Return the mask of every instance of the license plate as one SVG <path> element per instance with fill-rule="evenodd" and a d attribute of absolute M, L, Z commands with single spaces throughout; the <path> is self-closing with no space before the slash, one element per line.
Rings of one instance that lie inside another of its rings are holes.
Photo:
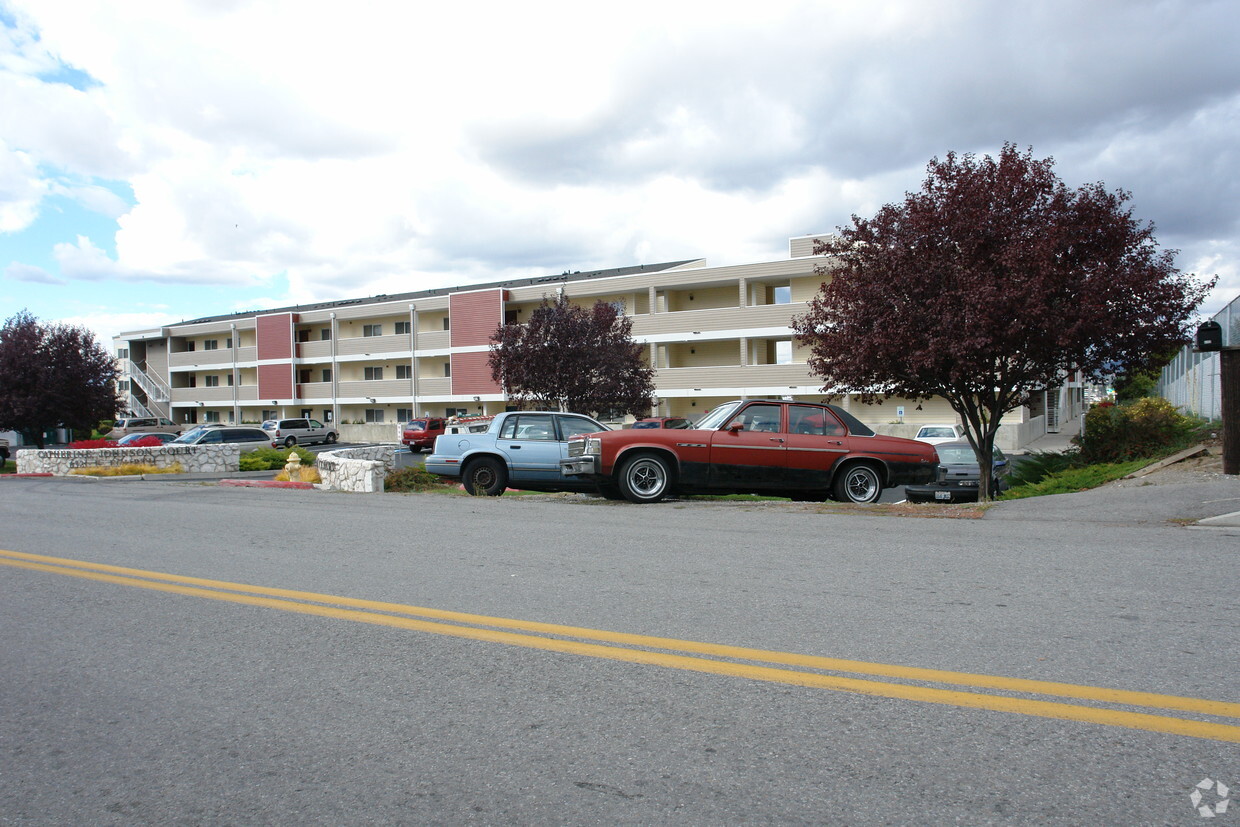
<path fill-rule="evenodd" d="M 935 491 L 935 500 L 951 500 L 951 493 L 948 491 Z"/>

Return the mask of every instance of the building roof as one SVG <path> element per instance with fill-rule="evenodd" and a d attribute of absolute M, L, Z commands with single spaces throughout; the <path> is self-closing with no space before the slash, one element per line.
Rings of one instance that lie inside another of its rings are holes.
<path fill-rule="evenodd" d="M 394 294 L 383 294 L 362 298 L 345 299 L 211 316 L 169 323 L 168 327 L 224 321 L 251 317 L 261 314 L 288 312 L 298 313 L 371 304 L 378 304 L 413 300 L 430 297 L 447 295 L 452 293 L 500 288 L 511 288 L 599 279 L 668 271 L 691 265 L 700 266 L 705 265 L 703 259 L 690 259 L 678 261 L 589 271 L 566 271 L 560 274 L 495 282 L 463 285 Z"/>

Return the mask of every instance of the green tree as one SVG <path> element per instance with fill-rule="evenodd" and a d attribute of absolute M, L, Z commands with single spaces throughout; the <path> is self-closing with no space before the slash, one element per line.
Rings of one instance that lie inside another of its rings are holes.
<path fill-rule="evenodd" d="M 647 414 L 654 394 L 653 371 L 643 353 L 644 347 L 632 340 L 632 321 L 609 302 L 597 301 L 590 310 L 573 304 L 561 293 L 552 301 L 545 298 L 525 324 L 501 325 L 492 336 L 489 363 L 493 376 L 510 399 L 519 404 L 533 403 L 559 410 L 593 414 L 624 412 L 639 416 Z"/>
<path fill-rule="evenodd" d="M 794 321 L 795 332 L 810 348 L 809 366 L 832 387 L 850 387 L 868 401 L 894 396 L 917 398 L 944 397 L 960 416 L 983 467 L 990 467 L 1001 416 L 1025 403 L 1032 393 L 1058 384 L 1071 369 L 1098 380 L 1118 363 L 1139 372 L 1186 340 L 1194 310 L 1213 285 L 1182 273 L 1174 266 L 1174 251 L 1159 251 L 1152 225 L 1135 220 L 1125 191 L 1108 192 L 1100 182 L 1069 190 L 1053 171 L 1053 159 L 1038 160 L 1006 143 L 998 158 L 950 154 L 931 161 L 921 190 L 865 219 L 853 216 L 851 226 L 816 244 L 814 252 L 832 257 L 818 272 L 827 280 L 805 314 Z M 981 497 L 991 498 L 989 475 L 982 474 Z"/>
<path fill-rule="evenodd" d="M 59 427 L 88 432 L 101 420 L 114 417 L 119 407 L 115 389 L 118 371 L 112 356 L 97 343 L 93 334 L 83 327 L 58 323 L 43 325 L 24 309 L 8 319 L 0 332 L 0 430 L 14 429 L 26 435 L 40 448 L 44 446 L 43 436 L 46 431 Z"/>

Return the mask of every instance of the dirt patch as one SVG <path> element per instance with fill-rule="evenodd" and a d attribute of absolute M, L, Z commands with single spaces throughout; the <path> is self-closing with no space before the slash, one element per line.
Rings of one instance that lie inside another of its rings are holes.
<path fill-rule="evenodd" d="M 1153 485 L 1186 484 L 1234 480 L 1240 483 L 1240 477 L 1233 475 L 1224 475 L 1223 469 L 1221 445 L 1210 444 L 1206 455 L 1195 456 L 1137 478 L 1116 480 L 1107 485 L 1121 488 Z"/>

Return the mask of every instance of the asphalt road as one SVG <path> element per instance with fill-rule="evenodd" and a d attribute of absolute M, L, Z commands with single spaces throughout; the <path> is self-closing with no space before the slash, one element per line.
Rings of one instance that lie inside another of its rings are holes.
<path fill-rule="evenodd" d="M 0 492 L 0 824 L 213 824 L 508 823 L 1200 824 L 1188 794 L 1206 777 L 1240 790 L 1240 709 L 1200 701 L 1239 702 L 1236 536 L 1181 528 L 1175 521 L 1211 497 L 1178 492 L 1126 512 L 1103 497 L 1044 505 L 1003 504 L 978 521 L 824 514 L 793 504 L 676 503 L 645 507 L 580 498 L 346 494 L 163 483 L 8 480 Z M 1091 687 L 1183 697 L 1189 701 L 1094 692 Z"/>

